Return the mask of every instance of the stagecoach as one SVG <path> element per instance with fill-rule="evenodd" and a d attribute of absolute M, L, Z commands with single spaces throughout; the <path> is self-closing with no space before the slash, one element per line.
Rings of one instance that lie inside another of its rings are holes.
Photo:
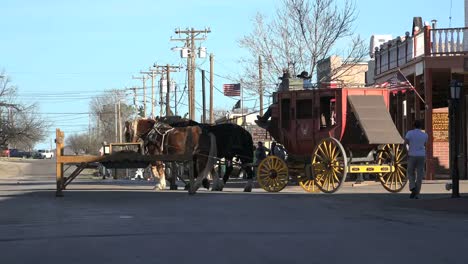
<path fill-rule="evenodd" d="M 348 174 L 366 174 L 375 175 L 385 189 L 391 192 L 400 192 L 406 184 L 406 149 L 403 145 L 404 141 L 394 124 L 388 110 L 390 97 L 392 91 L 386 88 L 359 87 L 355 88 L 345 87 L 327 87 L 311 89 L 291 90 L 274 93 L 271 108 L 271 119 L 266 128 L 275 140 L 284 145 L 288 152 L 288 160 L 283 160 L 275 156 L 269 156 L 258 164 L 257 171 L 257 181 L 262 188 L 269 192 L 276 192 L 281 191 L 293 177 L 305 191 L 332 193 L 337 191 L 346 180 Z"/>

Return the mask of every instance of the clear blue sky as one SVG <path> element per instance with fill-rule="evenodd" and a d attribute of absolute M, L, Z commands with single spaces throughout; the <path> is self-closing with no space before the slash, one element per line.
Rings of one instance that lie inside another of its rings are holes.
<path fill-rule="evenodd" d="M 171 36 L 176 37 L 173 29 L 191 27 L 198 29 L 210 27 L 212 31 L 203 43 L 208 52 L 215 54 L 215 73 L 221 76 L 227 76 L 239 70 L 235 62 L 246 52 L 238 47 L 238 39 L 252 31 L 252 19 L 257 12 L 272 15 L 281 0 L 174 0 L 170 1 L 152 0 L 115 0 L 51 1 L 2 0 L 0 22 L 1 35 L 0 46 L 0 69 L 5 70 L 19 90 L 19 100 L 28 103 L 35 102 L 39 103 L 39 113 L 53 123 L 47 139 L 36 147 L 46 148 L 55 137 L 55 128 L 61 128 L 66 136 L 75 133 L 86 132 L 89 124 L 88 115 L 68 114 L 88 112 L 91 98 L 99 95 L 107 89 L 118 89 L 141 85 L 141 81 L 131 79 L 141 70 L 145 70 L 156 62 L 162 64 L 183 64 L 186 59 L 181 59 L 178 52 L 170 51 L 171 47 L 179 46 L 183 43 L 170 41 Z M 367 40 L 374 34 L 404 35 L 405 31 L 410 31 L 413 16 L 421 16 L 425 22 L 437 18 L 439 28 L 449 26 L 450 0 L 357 0 L 359 19 L 355 25 L 357 33 Z M 464 0 L 453 0 L 451 27 L 464 27 Z M 215 109 L 231 109 L 237 99 L 223 97 L 221 93 L 215 92 Z M 221 91 L 223 83 L 231 83 L 228 79 L 216 76 L 215 85 Z M 184 86 L 185 72 L 172 75 L 180 86 Z M 209 60 L 197 59 L 199 67 L 209 70 Z M 197 100 L 201 105 L 201 98 L 197 94 Z M 253 107 L 255 102 L 251 101 L 249 106 Z M 185 107 L 180 113 L 187 112 Z M 198 83 L 197 90 L 202 89 Z"/>

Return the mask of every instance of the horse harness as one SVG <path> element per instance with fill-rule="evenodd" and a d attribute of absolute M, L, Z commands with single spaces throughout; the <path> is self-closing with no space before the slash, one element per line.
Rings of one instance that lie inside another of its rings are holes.
<path fill-rule="evenodd" d="M 161 142 L 159 147 L 160 153 L 161 154 L 163 154 L 165 142 L 167 139 L 166 135 L 171 131 L 175 129 L 174 128 L 170 128 L 164 127 L 164 124 L 160 123 L 156 123 L 153 127 L 148 133 L 146 137 L 146 140 L 144 140 L 144 148 L 147 153 L 149 143 L 154 144 L 157 146 L 158 140 L 158 136 L 161 136 L 162 138 L 160 142 Z"/>

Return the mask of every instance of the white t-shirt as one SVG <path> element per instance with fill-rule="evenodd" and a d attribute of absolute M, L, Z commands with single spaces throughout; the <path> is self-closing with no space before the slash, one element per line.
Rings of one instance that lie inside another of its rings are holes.
<path fill-rule="evenodd" d="M 405 137 L 408 142 L 409 142 L 409 146 L 408 155 L 411 156 L 416 156 L 420 157 L 426 155 L 425 144 L 426 144 L 428 139 L 428 135 L 424 132 L 419 129 L 414 129 L 409 131 L 408 131 Z"/>

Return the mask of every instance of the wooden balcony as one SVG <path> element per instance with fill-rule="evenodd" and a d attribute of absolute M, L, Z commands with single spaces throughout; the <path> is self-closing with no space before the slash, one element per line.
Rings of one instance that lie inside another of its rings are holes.
<path fill-rule="evenodd" d="M 375 55 L 375 75 L 377 76 L 393 69 L 401 67 L 410 63 L 418 61 L 425 57 L 436 57 L 459 56 L 464 55 L 468 53 L 468 28 L 452 28 L 432 29 L 427 25 L 423 30 L 411 37 L 408 33 L 404 37 L 400 37 L 383 44 L 380 48 L 376 48 Z"/>

